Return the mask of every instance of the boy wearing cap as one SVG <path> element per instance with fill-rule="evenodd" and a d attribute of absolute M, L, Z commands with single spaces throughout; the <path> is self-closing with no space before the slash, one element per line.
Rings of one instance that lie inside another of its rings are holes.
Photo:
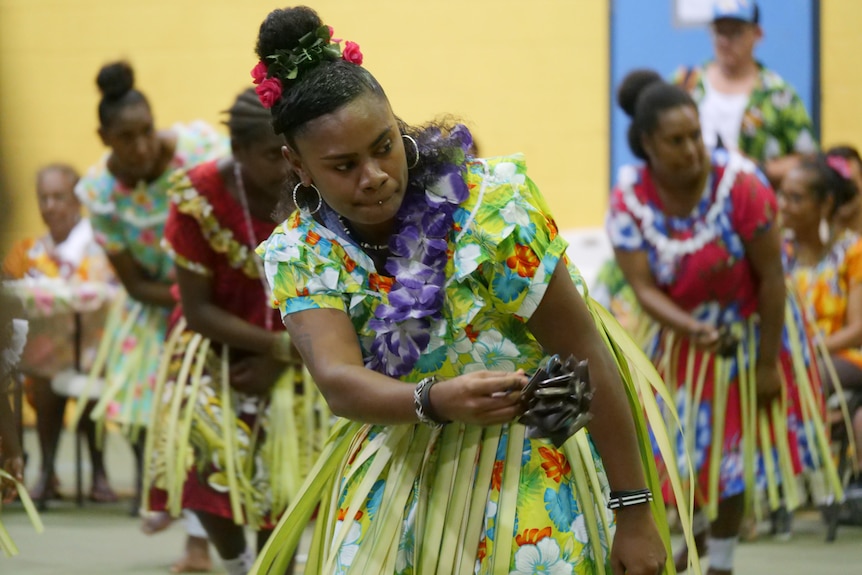
<path fill-rule="evenodd" d="M 704 139 L 707 146 L 738 150 L 758 163 L 773 186 L 777 186 L 788 171 L 796 164 L 799 155 L 816 151 L 817 147 L 810 117 L 794 88 L 776 73 L 754 59 L 754 49 L 763 37 L 759 8 L 754 0 L 718 0 L 714 2 L 711 28 L 715 58 L 698 67 L 680 69 L 674 76 L 674 82 L 684 87 L 698 103 Z"/>

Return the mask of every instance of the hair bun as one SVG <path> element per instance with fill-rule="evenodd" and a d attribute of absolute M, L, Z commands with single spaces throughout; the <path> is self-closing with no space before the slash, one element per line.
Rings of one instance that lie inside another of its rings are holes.
<path fill-rule="evenodd" d="M 105 99 L 118 99 L 130 91 L 134 88 L 134 71 L 130 64 L 124 61 L 119 61 L 113 63 L 107 64 L 101 68 L 97 76 L 97 84 Z"/>
<path fill-rule="evenodd" d="M 266 62 L 267 57 L 273 54 L 278 50 L 291 50 L 299 44 L 299 39 L 308 33 L 317 30 L 322 24 L 320 17 L 313 9 L 305 6 L 292 7 L 294 8 L 277 9 L 271 12 L 262 23 L 259 30 L 259 34 L 255 50 L 260 60 Z"/>
<path fill-rule="evenodd" d="M 617 102 L 621 109 L 630 117 L 634 116 L 636 105 L 639 97 L 647 87 L 656 83 L 665 81 L 656 71 L 649 69 L 637 69 L 627 74 L 620 85 L 617 91 Z"/>

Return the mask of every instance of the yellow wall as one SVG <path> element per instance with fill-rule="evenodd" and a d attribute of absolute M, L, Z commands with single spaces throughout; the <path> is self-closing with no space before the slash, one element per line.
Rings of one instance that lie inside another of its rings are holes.
<path fill-rule="evenodd" d="M 862 51 L 862 32 L 859 27 L 862 22 L 862 3 L 858 0 L 821 0 L 821 43 L 822 141 L 824 146 L 848 143 L 862 150 L 862 71 L 855 59 Z"/>
<path fill-rule="evenodd" d="M 398 115 L 416 124 L 445 112 L 467 119 L 485 155 L 526 152 L 531 174 L 547 197 L 562 228 L 600 225 L 607 195 L 608 107 L 608 0 L 375 0 L 353 1 L 320 0 L 310 3 L 341 37 L 359 42 L 365 55 L 365 66 L 380 79 Z M 11 239 L 38 232 L 41 228 L 33 192 L 32 174 L 42 163 L 63 160 L 83 170 L 104 151 L 96 135 L 98 94 L 94 79 L 101 64 L 124 56 L 135 65 L 139 86 L 150 98 L 159 126 L 200 118 L 216 123 L 237 92 L 249 85 L 248 72 L 255 62 L 253 47 L 260 21 L 279 2 L 247 0 L 0 0 L 0 151 L 14 214 L 0 249 Z"/>

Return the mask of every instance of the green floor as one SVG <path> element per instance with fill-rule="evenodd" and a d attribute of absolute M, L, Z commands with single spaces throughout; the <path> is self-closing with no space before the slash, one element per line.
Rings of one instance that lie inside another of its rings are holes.
<path fill-rule="evenodd" d="M 129 517 L 129 504 L 127 500 L 115 505 L 99 505 L 88 503 L 82 508 L 76 507 L 71 497 L 75 484 L 71 439 L 64 436 L 58 468 L 66 500 L 56 503 L 42 516 L 47 530 L 40 536 L 34 533 L 20 508 L 6 507 L 2 518 L 20 549 L 20 555 L 14 558 L 0 557 L 0 575 L 117 574 L 164 575 L 181 550 L 184 534 L 179 522 L 156 536 L 144 536 L 139 529 L 139 520 Z M 757 542 L 740 545 L 735 575 L 833 575 L 862 573 L 862 528 L 841 527 L 837 541 L 830 544 L 824 542 L 824 531 L 818 514 L 810 511 L 797 514 L 794 524 L 794 536 L 790 542 L 776 542 L 764 534 Z M 122 438 L 109 435 L 107 442 L 109 472 L 115 487 L 126 496 L 132 491 L 132 460 L 130 451 Z M 31 453 L 35 453 L 33 433 L 28 433 L 25 442 Z M 32 469 L 28 469 L 28 477 L 33 478 Z"/>

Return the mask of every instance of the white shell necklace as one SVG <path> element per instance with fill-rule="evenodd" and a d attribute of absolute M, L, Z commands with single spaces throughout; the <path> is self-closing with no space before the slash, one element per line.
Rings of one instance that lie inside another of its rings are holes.
<path fill-rule="evenodd" d="M 266 298 L 264 305 L 266 311 L 265 316 L 265 326 L 267 331 L 273 331 L 273 323 L 271 309 L 269 304 L 272 300 L 272 292 L 266 278 L 262 260 L 255 252 L 258 242 L 254 231 L 253 222 L 249 207 L 246 191 L 244 185 L 241 166 L 239 162 L 234 159 L 234 173 L 236 185 L 240 201 L 242 207 L 248 235 L 251 243 L 251 252 L 249 255 L 253 260 L 258 273 L 258 279 L 263 287 Z"/>
<path fill-rule="evenodd" d="M 389 248 L 388 244 L 372 244 L 358 240 L 353 234 L 347 224 L 346 220 L 339 213 L 338 219 L 347 236 L 357 242 L 357 243 L 363 250 L 367 251 L 380 252 L 388 250 Z"/>
<path fill-rule="evenodd" d="M 699 251 L 708 243 L 713 241 L 719 233 L 719 227 L 713 224 L 721 215 L 738 173 L 753 171 L 753 165 L 738 154 L 731 154 L 730 158 L 716 191 L 714 199 L 704 218 L 705 225 L 699 226 L 692 237 L 684 239 L 676 239 L 669 237 L 668 233 L 658 227 L 654 210 L 639 201 L 633 188 L 637 180 L 637 173 L 634 168 L 621 170 L 620 177 L 620 186 L 623 192 L 623 200 L 630 213 L 641 222 L 641 228 L 644 238 L 655 247 L 658 255 L 662 260 L 673 261 Z"/>

